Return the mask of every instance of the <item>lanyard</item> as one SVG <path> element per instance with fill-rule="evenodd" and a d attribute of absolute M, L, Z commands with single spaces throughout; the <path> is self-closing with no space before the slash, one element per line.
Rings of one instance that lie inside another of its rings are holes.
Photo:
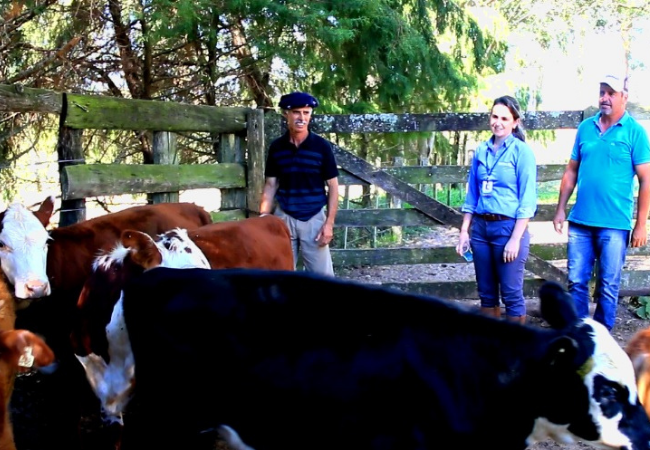
<path fill-rule="evenodd" d="M 506 152 L 509 147 L 509 144 L 508 146 L 504 146 L 503 151 L 497 156 L 495 161 L 491 168 L 489 168 L 488 161 L 489 154 L 491 151 L 488 145 L 486 157 L 486 162 L 485 164 L 487 172 L 487 178 L 489 179 L 492 173 L 497 165 L 499 161 Z"/>

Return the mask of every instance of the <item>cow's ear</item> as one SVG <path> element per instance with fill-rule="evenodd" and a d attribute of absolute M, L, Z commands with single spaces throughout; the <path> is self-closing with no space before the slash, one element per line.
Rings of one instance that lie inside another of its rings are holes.
<path fill-rule="evenodd" d="M 54 210 L 54 196 L 48 196 L 41 204 L 38 210 L 34 212 L 34 214 L 44 227 L 48 226 L 52 215 Z"/>
<path fill-rule="evenodd" d="M 123 246 L 129 249 L 132 261 L 142 267 L 146 270 L 158 266 L 162 263 L 162 257 L 152 238 L 145 233 L 135 230 L 124 230 L 121 234 L 121 241 Z"/>
<path fill-rule="evenodd" d="M 563 329 L 576 324 L 579 319 L 572 296 L 567 292 L 558 283 L 552 282 L 545 282 L 541 287 L 539 291 L 541 315 L 554 329 Z"/>
<path fill-rule="evenodd" d="M 578 342 L 573 338 L 565 336 L 554 339 L 549 346 L 546 356 L 546 363 L 550 366 L 563 369 L 569 367 L 573 367 L 575 364 L 575 359 L 578 353 Z"/>

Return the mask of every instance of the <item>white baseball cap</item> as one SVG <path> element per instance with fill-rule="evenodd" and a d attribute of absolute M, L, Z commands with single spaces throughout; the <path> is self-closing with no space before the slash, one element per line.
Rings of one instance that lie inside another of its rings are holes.
<path fill-rule="evenodd" d="M 627 91 L 627 77 L 619 75 L 615 75 L 609 74 L 602 77 L 600 83 L 609 85 L 614 91 L 618 92 Z"/>

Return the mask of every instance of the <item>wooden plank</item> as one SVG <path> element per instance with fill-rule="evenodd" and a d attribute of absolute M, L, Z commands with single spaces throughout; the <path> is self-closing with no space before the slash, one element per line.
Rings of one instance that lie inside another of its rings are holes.
<path fill-rule="evenodd" d="M 398 114 L 387 113 L 365 114 L 335 115 L 314 115 L 310 124 L 311 129 L 317 133 L 362 133 L 417 132 L 454 131 L 460 130 L 467 131 L 489 130 L 489 113 L 449 112 L 448 113 Z M 532 111 L 526 113 L 524 117 L 524 128 L 532 130 L 550 130 L 567 128 L 576 129 L 583 117 L 583 111 Z"/>
<path fill-rule="evenodd" d="M 456 254 L 455 246 L 445 246 L 441 247 L 389 248 L 367 249 L 342 249 L 332 248 L 331 251 L 334 267 L 354 267 L 386 265 L 465 263 L 463 259 Z M 547 261 L 566 259 L 566 243 L 558 243 L 554 244 L 532 244 L 530 250 Z M 638 255 L 639 253 L 630 249 L 628 253 Z M 650 255 L 650 250 L 644 250 L 644 254 Z"/>
<path fill-rule="evenodd" d="M 525 268 L 536 275 L 545 280 L 555 281 L 566 287 L 567 275 L 566 271 L 559 268 L 540 257 L 531 251 L 526 261 Z"/>
<path fill-rule="evenodd" d="M 415 294 L 422 295 L 432 296 L 443 299 L 466 300 L 475 300 L 479 299 L 475 281 L 451 281 L 449 282 L 419 282 L 397 283 L 386 283 L 381 285 L 385 287 Z M 524 282 L 524 297 L 537 297 L 539 288 L 543 284 L 543 280 L 539 279 L 526 279 Z"/>
<path fill-rule="evenodd" d="M 619 296 L 646 296 L 650 295 L 650 271 L 644 270 L 623 270 L 621 276 L 621 284 Z"/>
<path fill-rule="evenodd" d="M 246 210 L 242 209 L 237 210 L 236 208 L 231 210 L 219 211 L 211 211 L 210 214 L 213 222 L 235 221 L 244 219 L 247 217 Z"/>
<path fill-rule="evenodd" d="M 244 165 L 246 163 L 245 158 L 245 146 L 244 139 L 237 135 L 228 133 L 229 134 L 221 133 L 219 141 L 218 157 L 217 159 L 218 163 L 236 163 Z M 220 211 L 231 210 L 245 210 L 247 206 L 246 188 L 240 188 L 238 189 L 225 189 L 221 190 L 221 200 Z"/>
<path fill-rule="evenodd" d="M 339 209 L 336 220 L 335 227 L 363 227 L 374 226 L 381 227 L 404 226 L 417 226 L 432 227 L 441 226 L 438 222 L 416 209 L 408 209 L 383 208 L 379 209 Z M 537 214 L 532 218 L 531 222 L 551 222 L 555 213 L 555 205 L 539 204 Z M 567 209 L 567 215 L 572 205 L 570 203 Z M 458 207 L 453 209 L 459 211 Z"/>
<path fill-rule="evenodd" d="M 556 206 L 555 204 L 537 204 L 537 211 L 535 216 L 532 220 L 537 222 L 542 221 L 552 221 L 555 214 Z M 635 197 L 633 207 L 633 218 L 636 219 L 637 215 L 637 199 Z M 573 204 L 574 203 L 568 203 L 566 212 L 567 218 Z M 338 220 L 338 214 L 337 217 Z"/>
<path fill-rule="evenodd" d="M 448 282 L 419 282 L 397 283 L 388 283 L 382 284 L 382 286 L 416 294 L 434 296 L 444 299 L 471 300 L 479 299 L 475 281 L 450 281 Z M 623 271 L 622 276 L 620 292 L 619 293 L 620 297 L 633 296 L 645 296 L 650 295 L 650 271 Z M 544 280 L 539 278 L 529 278 L 524 281 L 524 296 L 528 298 L 537 298 L 539 288 L 543 284 Z"/>
<path fill-rule="evenodd" d="M 64 126 L 60 120 L 57 148 L 59 175 L 60 184 L 63 186 L 64 182 L 63 173 L 65 167 L 77 165 L 81 164 L 85 164 L 85 160 L 82 143 L 83 130 L 77 130 Z M 59 227 L 71 225 L 86 220 L 86 202 L 84 198 L 79 199 L 62 199 L 58 225 Z"/>
<path fill-rule="evenodd" d="M 375 227 L 410 226 L 420 226 L 435 227 L 440 225 L 428 216 L 416 209 L 380 208 L 382 209 L 339 209 L 336 218 L 335 227 Z"/>
<path fill-rule="evenodd" d="M 174 102 L 132 99 L 125 99 L 112 97 L 68 94 L 67 114 L 65 121 L 66 126 L 77 128 L 164 131 L 171 131 L 175 132 L 188 131 L 222 133 L 234 133 L 246 130 L 246 115 L 249 108 L 217 107 L 185 104 Z"/>
<path fill-rule="evenodd" d="M 264 174 L 266 159 L 266 151 L 269 144 L 266 139 L 267 134 L 264 127 L 268 125 L 263 110 L 259 109 L 249 110 L 247 117 L 248 126 L 247 129 L 247 148 L 248 152 L 247 171 L 247 207 L 248 211 L 259 214 L 259 211 L 265 179 Z M 269 120 L 273 123 L 273 115 Z M 275 117 L 275 120 L 279 122 L 279 118 Z"/>
<path fill-rule="evenodd" d="M 338 176 L 339 185 L 368 185 L 370 184 L 348 172 L 343 168 L 339 168 L 339 178 Z"/>
<path fill-rule="evenodd" d="M 332 260 L 335 267 L 355 267 L 385 265 L 414 264 L 432 264 L 465 262 L 455 251 L 454 247 L 430 247 L 428 248 L 390 248 L 368 249 L 331 249 Z"/>
<path fill-rule="evenodd" d="M 186 164 L 177 166 L 101 164 L 69 166 L 64 168 L 62 175 L 62 194 L 64 199 L 84 198 L 102 195 L 114 195 L 144 193 L 167 192 L 188 189 L 213 188 L 242 188 L 246 186 L 245 169 L 241 164 L 231 164 L 226 163 L 214 165 L 194 164 Z"/>
<path fill-rule="evenodd" d="M 389 167 L 382 169 L 390 174 L 409 184 L 457 183 L 466 183 L 470 167 L 469 166 L 447 165 L 439 165 L 437 166 L 415 166 Z M 552 165 L 537 165 L 537 181 L 541 182 L 561 180 L 567 164 L 556 164 Z"/>
<path fill-rule="evenodd" d="M 179 165 L 179 160 L 177 152 L 177 134 L 164 131 L 155 131 L 153 134 L 153 163 L 167 165 Z M 155 193 L 151 195 L 152 203 L 167 203 L 179 201 L 179 191 Z"/>
<path fill-rule="evenodd" d="M 445 165 L 441 166 L 406 166 L 397 168 L 391 167 L 383 169 L 388 173 L 409 184 L 458 183 L 466 183 L 469 169 L 469 166 L 460 166 Z M 537 165 L 538 178 L 538 182 L 557 181 L 562 178 L 566 165 L 560 164 L 554 165 Z M 339 178 L 339 184 L 344 185 L 363 185 L 368 183 L 345 170 L 345 168 L 341 168 Z"/>
<path fill-rule="evenodd" d="M 395 177 L 382 170 L 379 170 L 367 162 L 348 151 L 337 146 L 333 145 L 337 162 L 349 172 L 361 179 L 376 186 L 408 203 L 419 210 L 423 213 L 442 224 L 451 225 L 459 228 L 462 222 L 462 214 L 444 204 L 433 199 Z"/>
<path fill-rule="evenodd" d="M 6 85 L 0 84 L 0 112 L 31 112 L 57 114 L 61 113 L 63 106 L 63 94 L 49 90 L 24 87 L 20 84 Z"/>

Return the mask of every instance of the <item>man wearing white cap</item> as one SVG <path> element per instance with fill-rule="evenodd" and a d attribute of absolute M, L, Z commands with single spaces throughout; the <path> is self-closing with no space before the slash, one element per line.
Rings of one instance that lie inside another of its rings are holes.
<path fill-rule="evenodd" d="M 295 265 L 301 254 L 305 270 L 327 275 L 334 275 L 329 245 L 333 237 L 333 228 L 338 206 L 338 170 L 331 143 L 308 129 L 314 107 L 318 107 L 318 100 L 311 95 L 303 92 L 293 92 L 282 96 L 279 105 L 286 120 L 288 131 L 270 144 L 265 170 L 265 180 L 260 207 L 260 214 L 268 214 L 272 212 L 283 219 L 290 230 Z"/>
<path fill-rule="evenodd" d="M 579 314 L 584 317 L 589 316 L 590 290 L 589 286 L 595 263 L 597 267 L 594 300 L 597 304 L 593 318 L 611 330 L 615 324 L 622 269 L 625 261 L 627 246 L 638 247 L 646 245 L 647 239 L 646 223 L 650 204 L 650 145 L 645 130 L 626 110 L 628 98 L 627 78 L 620 75 L 607 75 L 601 78 L 599 98 L 599 113 L 585 120 L 579 125 L 570 159 L 561 182 L 558 203 L 553 221 L 556 232 L 561 233 L 564 221 L 568 219 L 568 287 L 573 297 Z M 633 179 L 636 174 L 639 182 L 637 206 L 637 218 L 633 228 L 634 187 Z M 568 201 L 577 186 L 576 202 L 566 218 L 566 209 Z"/>

